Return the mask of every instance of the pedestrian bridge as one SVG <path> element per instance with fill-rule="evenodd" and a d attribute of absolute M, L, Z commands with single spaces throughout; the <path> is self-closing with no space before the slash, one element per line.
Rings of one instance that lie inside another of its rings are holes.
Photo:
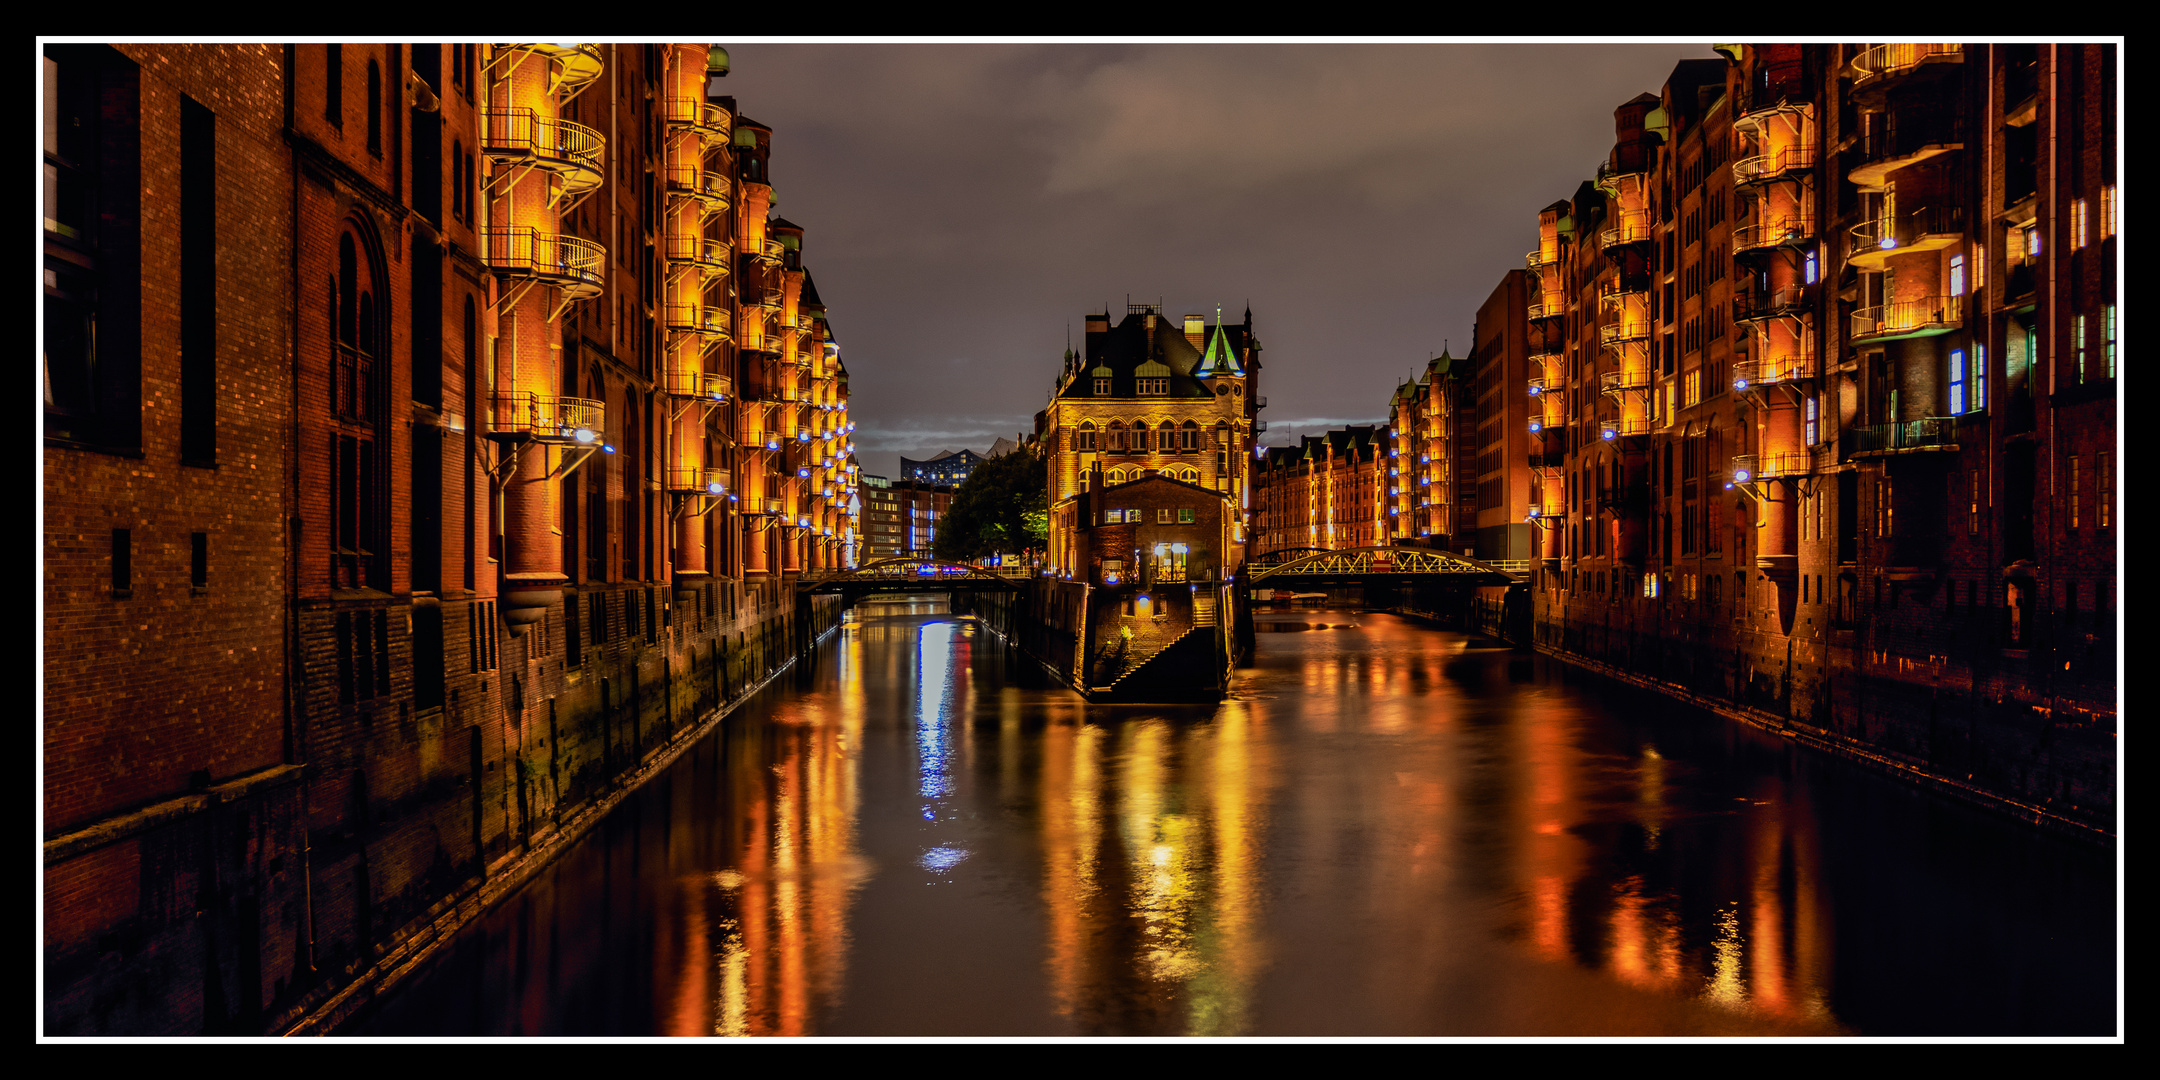
<path fill-rule="evenodd" d="M 1477 587 L 1521 585 L 1528 580 L 1528 560 L 1485 561 L 1431 548 L 1391 547 L 1354 548 L 1312 552 L 1271 565 L 1247 565 L 1246 584 L 1251 587 L 1297 588 L 1322 586 L 1449 585 Z"/>
<path fill-rule="evenodd" d="M 852 571 L 837 572 L 816 576 L 806 575 L 797 582 L 800 595 L 838 594 L 849 604 L 866 595 L 936 592 L 947 593 L 994 591 L 1019 591 L 1026 572 L 1022 569 L 1006 572 L 939 560 L 918 558 L 896 558 L 877 561 Z"/>

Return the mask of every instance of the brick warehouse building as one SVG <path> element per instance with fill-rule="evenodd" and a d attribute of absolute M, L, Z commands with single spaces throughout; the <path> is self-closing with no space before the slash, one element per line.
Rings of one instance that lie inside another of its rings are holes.
<path fill-rule="evenodd" d="M 1532 329 L 1530 393 L 1539 432 L 1528 452 L 1540 562 L 1532 580 L 1539 646 L 1753 714 L 1797 734 L 2008 799 L 2032 814 L 2102 825 L 2113 820 L 2116 592 L 2116 47 L 2101 45 L 1740 45 L 1677 66 L 1662 91 L 1619 106 L 1614 149 L 1595 179 L 1542 212 L 1527 311 Z"/>
<path fill-rule="evenodd" d="M 45 1028 L 53 1034 L 255 1033 L 338 1012 L 445 926 L 437 920 L 527 873 L 620 790 L 785 660 L 798 629 L 791 576 L 840 566 L 852 540 L 853 469 L 844 366 L 802 259 L 802 229 L 768 216 L 770 135 L 711 92 L 726 55 L 702 45 L 47 46 L 45 49 Z"/>

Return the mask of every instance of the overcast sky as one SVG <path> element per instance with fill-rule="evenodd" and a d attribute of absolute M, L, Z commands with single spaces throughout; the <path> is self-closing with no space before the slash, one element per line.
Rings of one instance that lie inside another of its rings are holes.
<path fill-rule="evenodd" d="M 1070 334 L 1077 347 L 1086 313 L 1159 298 L 1171 318 L 1194 311 L 1239 318 L 1249 301 L 1263 352 L 1270 444 L 1336 425 L 1381 420 L 1394 385 L 1444 346 L 1466 353 L 1477 307 L 1536 243 L 1536 213 L 1592 175 L 1614 141 L 1612 110 L 1639 92 L 1656 92 L 1679 60 L 1715 57 L 1707 44 L 1061 45 L 756 44 L 724 41 L 734 70 L 721 84 L 745 115 L 773 128 L 772 177 L 780 214 L 806 229 L 804 251 L 850 373 L 851 413 L 865 471 L 894 477 L 899 461 L 1033 430 Z"/>

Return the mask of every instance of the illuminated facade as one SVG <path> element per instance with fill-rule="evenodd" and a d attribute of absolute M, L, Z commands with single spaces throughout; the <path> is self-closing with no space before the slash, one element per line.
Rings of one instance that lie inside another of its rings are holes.
<path fill-rule="evenodd" d="M 842 566 L 852 538 L 854 483 L 845 369 L 802 257 L 802 229 L 770 216 L 769 135 L 716 92 L 727 54 L 703 44 L 367 44 L 46 46 L 47 860 L 47 1030 L 83 1034 L 258 1033 L 316 1011 L 449 901 L 547 845 L 557 824 L 786 659 L 792 574 Z M 135 904 L 207 869 L 214 881 L 182 911 Z M 111 650 L 95 628 L 157 643 L 157 664 Z M 143 684 L 137 697 L 109 689 L 122 674 Z"/>
<path fill-rule="evenodd" d="M 1255 476 L 1260 551 L 1273 552 L 1305 548 L 1336 549 L 1385 545 L 1393 539 L 1390 527 L 1391 488 L 1401 491 L 1400 458 L 1389 456 L 1394 443 L 1389 429 L 1358 425 L 1304 438 L 1295 446 L 1269 447 L 1257 460 Z"/>
<path fill-rule="evenodd" d="M 1079 500 L 1090 490 L 1158 475 L 1216 493 L 1230 509 L 1231 538 L 1218 557 L 1228 572 L 1243 564 L 1250 499 L 1255 435 L 1265 427 L 1256 414 L 1266 401 L 1257 395 L 1260 347 L 1254 337 L 1250 311 L 1242 324 L 1207 324 L 1201 315 L 1186 315 L 1181 328 L 1164 319 L 1156 305 L 1130 305 L 1125 319 L 1113 328 L 1108 313 L 1087 315 L 1085 354 L 1068 353 L 1048 407 L 1037 417 L 1037 438 L 1048 448 L 1050 515 L 1049 564 L 1059 576 L 1071 576 L 1085 569 L 1076 559 L 1075 532 L 1086 525 L 1088 512 Z"/>
<path fill-rule="evenodd" d="M 1428 362 L 1424 374 L 1399 385 L 1389 401 L 1386 534 L 1389 541 L 1433 544 L 1458 551 L 1452 541 L 1466 519 L 1457 511 L 1460 497 L 1455 479 L 1458 474 L 1458 454 L 1468 447 L 1456 438 L 1461 416 L 1474 412 L 1474 404 L 1463 400 L 1465 363 L 1445 352 Z"/>
<path fill-rule="evenodd" d="M 1616 145 L 1593 181 L 1540 213 L 1530 292 L 1532 441 L 1525 459 L 1540 568 L 1533 578 L 1539 643 L 1763 710 L 1791 724 L 2079 818 L 2104 817 L 2112 802 L 2115 707 L 2117 256 L 2116 47 L 2099 45 L 1730 45 L 1677 67 L 1661 91 L 1616 109 Z"/>

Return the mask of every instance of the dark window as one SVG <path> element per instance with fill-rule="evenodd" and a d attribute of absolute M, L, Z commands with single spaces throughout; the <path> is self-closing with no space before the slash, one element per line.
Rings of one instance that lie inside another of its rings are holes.
<path fill-rule="evenodd" d="M 382 157 L 381 125 L 382 103 L 382 78 L 380 66 L 375 60 L 370 59 L 367 68 L 367 147 L 369 152 L 376 157 Z"/>
<path fill-rule="evenodd" d="M 194 595 L 201 595 L 207 591 L 208 581 L 208 534 L 204 532 L 194 532 L 190 534 L 191 546 L 190 575 L 191 589 Z"/>
<path fill-rule="evenodd" d="M 214 466 L 216 462 L 217 401 L 216 367 L 217 339 L 216 256 L 217 252 L 215 114 L 185 95 L 181 100 L 180 238 L 181 242 L 180 305 L 181 324 L 180 379 L 180 458 L 185 465 Z"/>
<path fill-rule="evenodd" d="M 334 126 L 342 129 L 342 44 L 332 43 L 326 46 L 326 119 Z"/>
<path fill-rule="evenodd" d="M 117 452 L 135 453 L 140 445 L 140 173 L 139 68 L 107 46 L 46 45 L 42 65 L 44 91 L 42 177 L 44 325 L 41 358 L 46 437 Z"/>
<path fill-rule="evenodd" d="M 334 421 L 330 474 L 334 487 L 331 541 L 333 552 L 333 588 L 387 587 L 387 560 L 379 556 L 386 550 L 382 532 L 388 518 L 381 510 L 387 471 L 381 467 L 384 367 L 376 363 L 382 313 L 375 301 L 375 282 L 381 277 L 371 248 L 364 251 L 350 228 L 339 237 L 339 271 L 331 287 L 334 335 L 330 376 Z"/>
<path fill-rule="evenodd" d="M 131 529 L 112 529 L 111 552 L 111 589 L 114 599 L 129 599 L 132 595 L 132 556 Z"/>

